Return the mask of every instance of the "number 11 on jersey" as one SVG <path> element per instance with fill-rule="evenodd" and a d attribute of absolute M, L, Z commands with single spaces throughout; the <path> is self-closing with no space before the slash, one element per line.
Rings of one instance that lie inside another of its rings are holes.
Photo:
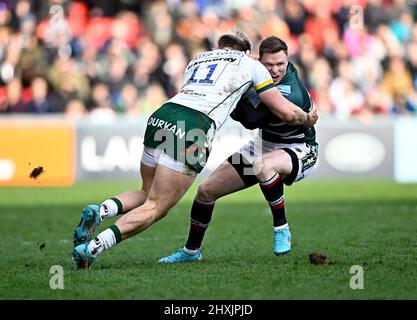
<path fill-rule="evenodd" d="M 193 71 L 191 76 L 188 82 L 191 83 L 207 84 L 211 84 L 218 79 L 213 79 L 213 75 L 218 65 L 219 64 L 214 64 L 206 66 L 200 67 L 202 66 L 197 66 Z M 196 76 L 198 71 L 198 78 L 196 78 Z"/>

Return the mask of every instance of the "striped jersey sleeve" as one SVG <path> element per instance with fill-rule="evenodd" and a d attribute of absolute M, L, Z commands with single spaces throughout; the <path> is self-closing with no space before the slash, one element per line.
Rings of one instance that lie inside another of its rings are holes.
<path fill-rule="evenodd" d="M 254 66 L 252 74 L 254 86 L 255 89 L 258 94 L 271 88 L 274 88 L 274 84 L 271 77 L 269 72 L 268 71 L 259 61 L 255 61 L 255 66 Z"/>

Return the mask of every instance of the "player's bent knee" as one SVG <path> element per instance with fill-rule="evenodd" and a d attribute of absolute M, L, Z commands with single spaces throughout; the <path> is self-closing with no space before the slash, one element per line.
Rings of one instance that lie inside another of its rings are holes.
<path fill-rule="evenodd" d="M 211 186 L 210 188 L 210 184 L 202 183 L 198 188 L 196 199 L 199 201 L 206 202 L 212 202 L 216 201 L 218 197 L 216 194 L 215 190 L 212 190 Z"/>
<path fill-rule="evenodd" d="M 254 173 L 261 181 L 270 178 L 270 176 L 276 173 L 275 169 L 273 164 L 268 157 L 259 157 L 254 161 L 253 166 Z"/>
<path fill-rule="evenodd" d="M 257 176 L 262 173 L 265 167 L 265 161 L 263 157 L 258 157 L 253 163 L 253 171 L 256 176 Z"/>

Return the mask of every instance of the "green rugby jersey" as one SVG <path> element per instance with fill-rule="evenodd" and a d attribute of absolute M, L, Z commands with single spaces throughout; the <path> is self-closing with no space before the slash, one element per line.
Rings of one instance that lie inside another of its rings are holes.
<path fill-rule="evenodd" d="M 301 143 L 316 144 L 316 133 L 314 128 L 308 128 L 298 125 L 290 125 L 283 122 L 276 116 L 271 113 L 270 117 L 260 128 L 262 131 L 262 139 L 276 143 Z M 293 63 L 289 62 L 285 76 L 283 78 L 276 86 L 284 97 L 307 112 L 311 109 L 313 103 L 307 90 L 299 78 L 297 70 Z"/>

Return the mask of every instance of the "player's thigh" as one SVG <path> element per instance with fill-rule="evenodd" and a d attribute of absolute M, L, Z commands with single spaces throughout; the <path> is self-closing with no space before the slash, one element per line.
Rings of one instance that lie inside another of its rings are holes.
<path fill-rule="evenodd" d="M 183 196 L 190 187 L 195 179 L 195 176 L 189 175 L 172 170 L 162 165 L 158 165 L 156 168 L 151 187 L 150 188 L 146 202 L 152 203 L 156 208 L 158 213 L 164 213 L 175 205 Z"/>
<path fill-rule="evenodd" d="M 152 180 L 153 181 L 156 169 L 156 167 L 149 166 L 141 162 L 140 169 L 142 180 L 142 190 L 143 190 L 147 193 L 148 193 L 152 184 Z"/>
<path fill-rule="evenodd" d="M 260 157 L 255 160 L 256 170 L 263 173 L 265 172 L 269 172 L 273 171 L 285 176 L 290 174 L 293 168 L 291 156 L 284 150 L 278 149 L 264 154 Z"/>
<path fill-rule="evenodd" d="M 208 178 L 203 181 L 198 187 L 197 200 L 209 202 L 215 201 L 219 198 L 228 194 L 244 189 L 245 185 L 241 178 L 233 167 L 228 161 L 225 161 L 211 173 Z"/>

